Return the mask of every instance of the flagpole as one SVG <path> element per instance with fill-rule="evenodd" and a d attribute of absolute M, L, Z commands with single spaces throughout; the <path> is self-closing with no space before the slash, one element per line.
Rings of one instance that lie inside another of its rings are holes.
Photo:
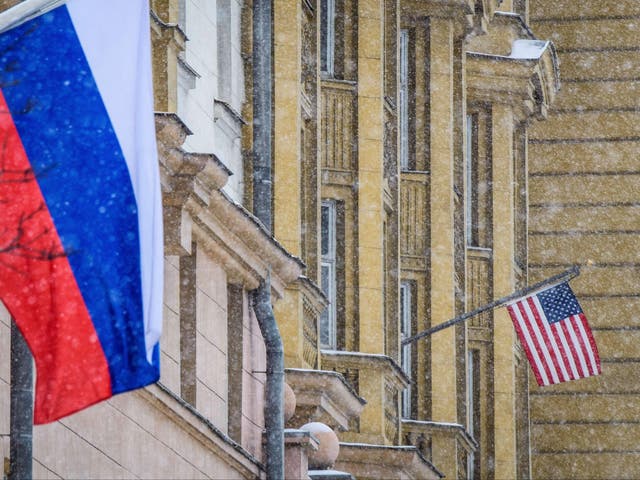
<path fill-rule="evenodd" d="M 552 285 L 566 282 L 578 276 L 580 273 L 579 267 L 573 265 L 573 267 L 559 274 L 552 276 L 547 279 L 503 297 L 442 323 L 402 340 L 401 344 L 404 345 L 411 343 L 454 325 L 465 321 L 485 311 L 494 309 L 512 301 Z"/>
<path fill-rule="evenodd" d="M 28 20 L 42 14 L 64 2 L 64 0 L 23 0 L 23 1 L 8 9 L 1 12 L 0 15 L 0 33 L 11 28 L 15 27 Z"/>
<path fill-rule="evenodd" d="M 8 480 L 19 480 L 32 478 L 33 401 L 33 373 L 32 356 L 27 344 L 13 320 L 11 324 L 10 413 L 10 458 Z"/>

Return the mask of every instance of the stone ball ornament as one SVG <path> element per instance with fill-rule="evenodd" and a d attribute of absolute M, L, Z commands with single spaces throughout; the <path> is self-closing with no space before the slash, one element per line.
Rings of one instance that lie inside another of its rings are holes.
<path fill-rule="evenodd" d="M 302 430 L 309 431 L 319 442 L 318 450 L 309 454 L 308 458 L 309 468 L 312 470 L 323 470 L 332 468 L 339 454 L 339 440 L 335 432 L 328 426 L 319 422 L 310 422 L 299 428 Z"/>

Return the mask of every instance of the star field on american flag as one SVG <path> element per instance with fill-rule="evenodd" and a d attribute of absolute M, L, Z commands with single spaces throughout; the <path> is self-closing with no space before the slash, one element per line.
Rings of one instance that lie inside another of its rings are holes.
<path fill-rule="evenodd" d="M 546 315 L 546 319 L 550 324 L 564 319 L 573 315 L 579 315 L 582 310 L 575 296 L 566 282 L 550 289 L 540 292 L 538 296 L 541 305 Z"/>

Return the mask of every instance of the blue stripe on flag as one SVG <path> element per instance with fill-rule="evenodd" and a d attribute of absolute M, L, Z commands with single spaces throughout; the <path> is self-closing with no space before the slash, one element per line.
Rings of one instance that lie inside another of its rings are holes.
<path fill-rule="evenodd" d="M 63 6 L 0 36 L 0 83 L 26 151 L 61 239 L 109 364 L 114 394 L 150 383 L 158 378 L 157 352 L 154 356 L 156 365 L 149 365 L 146 360 L 142 306 L 137 208 L 129 174 L 121 149 L 69 16 L 67 8 Z"/>

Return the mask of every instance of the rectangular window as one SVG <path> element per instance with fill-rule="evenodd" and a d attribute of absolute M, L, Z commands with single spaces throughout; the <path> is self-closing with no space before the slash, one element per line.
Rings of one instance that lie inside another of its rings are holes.
<path fill-rule="evenodd" d="M 403 29 L 400 33 L 399 44 L 399 104 L 398 108 L 399 124 L 399 134 L 400 168 L 407 171 L 410 167 L 409 156 L 409 34 L 408 30 Z"/>
<path fill-rule="evenodd" d="M 402 281 L 400 285 L 400 306 L 401 340 L 412 336 L 412 299 L 411 282 L 407 281 Z M 412 344 L 402 345 L 401 356 L 401 367 L 404 373 L 411 379 L 413 378 L 412 371 Z M 412 411 L 411 395 L 412 397 L 411 385 L 402 392 L 402 417 L 411 419 Z"/>
<path fill-rule="evenodd" d="M 233 65 L 232 58 L 233 49 L 232 42 L 232 36 L 231 0 L 217 0 L 216 4 L 217 36 L 217 67 L 218 87 L 217 98 L 229 103 L 231 102 Z"/>
<path fill-rule="evenodd" d="M 186 32 L 186 0 L 178 0 L 178 23 L 179 27 L 184 31 L 182 32 Z"/>
<path fill-rule="evenodd" d="M 320 344 L 322 348 L 333 349 L 337 348 L 336 337 L 336 319 L 337 315 L 336 300 L 336 233 L 337 229 L 336 214 L 336 202 L 332 200 L 323 200 L 321 207 L 321 286 L 322 290 L 328 299 L 330 303 L 321 315 L 320 324 Z"/>
<path fill-rule="evenodd" d="M 321 0 L 321 72 L 332 78 L 335 73 L 335 50 L 336 24 L 335 20 L 336 14 L 336 0 Z"/>
<path fill-rule="evenodd" d="M 478 193 L 478 118 L 477 114 L 469 114 L 466 118 L 466 141 L 465 162 L 466 184 L 465 207 L 465 230 L 467 246 L 479 246 L 478 224 L 479 218 Z"/>
<path fill-rule="evenodd" d="M 480 433 L 480 351 L 476 349 L 469 349 L 467 352 L 467 379 L 466 383 L 467 409 L 467 430 L 470 435 L 479 441 Z M 467 478 L 470 480 L 477 478 L 479 464 L 473 452 L 470 452 L 467 457 Z"/>

